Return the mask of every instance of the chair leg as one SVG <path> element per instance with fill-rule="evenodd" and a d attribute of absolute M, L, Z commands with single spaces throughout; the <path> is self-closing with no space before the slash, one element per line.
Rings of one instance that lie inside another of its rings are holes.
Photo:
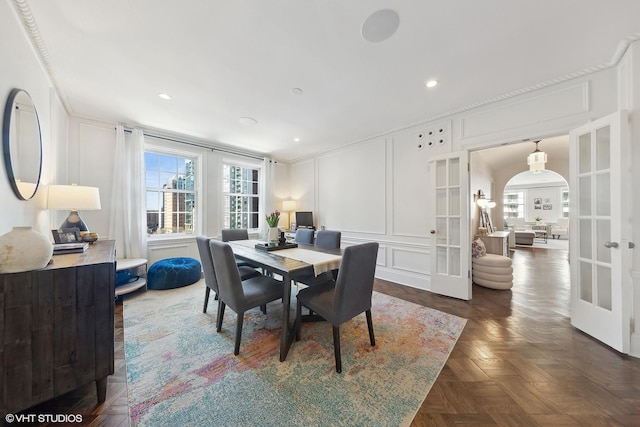
<path fill-rule="evenodd" d="M 243 324 L 244 312 L 237 314 L 237 318 L 236 333 L 235 340 L 234 355 L 238 355 L 239 353 L 241 339 Z"/>
<path fill-rule="evenodd" d="M 261 311 L 264 315 L 265 314 L 267 313 L 266 304 L 264 304 L 260 306 Z"/>
<path fill-rule="evenodd" d="M 206 313 L 208 305 L 210 294 L 211 289 L 209 287 L 205 287 L 205 296 L 203 309 L 203 313 Z"/>
<path fill-rule="evenodd" d="M 365 314 L 366 314 L 367 323 L 368 327 L 369 334 L 371 346 L 375 346 L 375 340 L 373 326 L 371 312 L 371 310 L 366 310 Z"/>
<path fill-rule="evenodd" d="M 342 370 L 341 361 L 340 336 L 339 326 L 333 326 L 334 351 L 336 367 L 336 372 L 340 374 Z"/>
<path fill-rule="evenodd" d="M 219 332 L 221 331 L 226 304 L 220 300 L 219 299 L 218 306 L 218 312 L 216 324 L 216 331 Z"/>
<path fill-rule="evenodd" d="M 300 331 L 301 329 L 302 304 L 301 304 L 300 300 L 297 300 L 296 311 L 296 316 L 294 324 L 295 331 L 296 335 L 295 337 L 296 341 L 299 341 L 301 337 Z"/>

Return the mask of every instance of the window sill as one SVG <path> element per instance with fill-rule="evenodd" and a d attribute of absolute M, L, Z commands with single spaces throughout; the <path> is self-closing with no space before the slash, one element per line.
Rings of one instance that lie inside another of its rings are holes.
<path fill-rule="evenodd" d="M 166 245 L 167 243 L 176 242 L 188 242 L 195 241 L 196 234 L 165 234 L 167 235 L 156 236 L 147 238 L 147 246 L 151 247 L 154 246 Z"/>

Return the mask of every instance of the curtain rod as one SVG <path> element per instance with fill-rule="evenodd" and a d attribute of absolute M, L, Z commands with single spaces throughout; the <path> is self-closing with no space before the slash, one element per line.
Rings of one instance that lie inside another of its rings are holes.
<path fill-rule="evenodd" d="M 252 155 L 225 149 L 219 148 L 182 140 L 180 140 L 168 137 L 143 132 L 144 136 L 146 136 L 178 143 L 197 147 L 211 150 L 212 151 L 217 151 L 240 156 L 261 160 L 264 160 L 264 157 L 260 157 L 255 155 Z M 132 129 L 125 128 L 123 132 L 131 133 Z"/>

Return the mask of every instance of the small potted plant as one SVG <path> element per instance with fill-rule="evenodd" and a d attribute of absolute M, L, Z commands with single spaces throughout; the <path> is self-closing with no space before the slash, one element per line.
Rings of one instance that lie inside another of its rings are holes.
<path fill-rule="evenodd" d="M 268 234 L 268 239 L 270 243 L 277 243 L 278 239 L 278 225 L 280 216 L 280 212 L 276 209 L 275 211 L 266 216 L 266 221 L 269 227 Z"/>

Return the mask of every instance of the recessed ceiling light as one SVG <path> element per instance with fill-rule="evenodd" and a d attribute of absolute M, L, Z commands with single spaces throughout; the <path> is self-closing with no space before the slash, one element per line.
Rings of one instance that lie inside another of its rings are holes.
<path fill-rule="evenodd" d="M 300 138 L 296 137 L 295 139 L 294 137 L 294 142 L 300 142 Z"/>
<path fill-rule="evenodd" d="M 428 88 L 432 88 L 438 85 L 438 81 L 436 80 L 430 80 L 426 82 L 425 85 Z"/>
<path fill-rule="evenodd" d="M 374 43 L 381 42 L 393 36 L 397 30 L 399 25 L 399 15 L 393 10 L 387 9 L 383 9 L 375 12 L 368 17 L 364 22 L 361 28 L 361 36 L 367 41 Z"/>
<path fill-rule="evenodd" d="M 239 123 L 245 125 L 255 125 L 257 124 L 257 120 L 251 117 L 240 117 L 239 119 Z"/>
<path fill-rule="evenodd" d="M 299 88 L 293 88 L 291 91 L 292 94 L 294 95 L 301 96 L 303 94 L 303 90 Z"/>
<path fill-rule="evenodd" d="M 171 100 L 172 98 L 168 94 L 164 93 L 159 93 L 158 96 L 162 99 L 167 100 Z"/>

